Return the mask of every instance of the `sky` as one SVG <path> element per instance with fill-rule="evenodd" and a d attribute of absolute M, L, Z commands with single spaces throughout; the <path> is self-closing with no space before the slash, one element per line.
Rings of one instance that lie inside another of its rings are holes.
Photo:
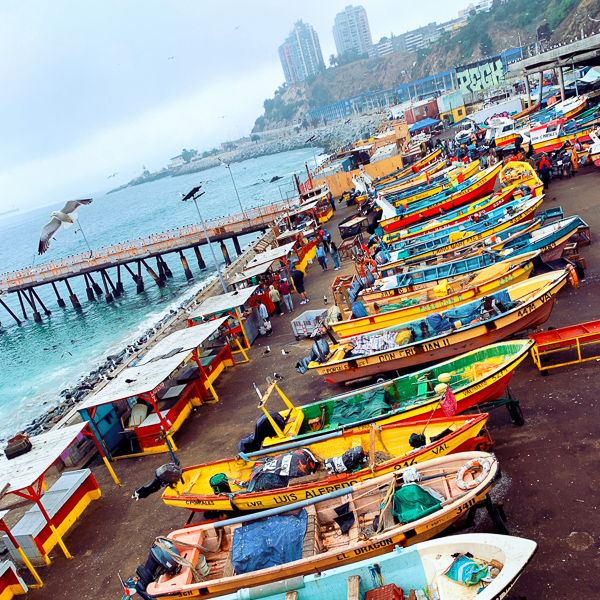
<path fill-rule="evenodd" d="M 262 114 L 262 104 L 284 81 L 277 50 L 298 18 L 311 24 L 318 33 L 325 61 L 335 52 L 332 30 L 335 15 L 347 5 L 344 1 L 218 0 L 96 0 L 0 0 L 0 213 L 13 208 L 25 210 L 109 190 L 140 174 L 143 166 L 152 171 L 161 169 L 184 148 L 207 150 L 225 141 L 249 134 L 256 118 Z M 374 43 L 392 32 L 397 35 L 433 21 L 442 22 L 455 18 L 468 1 L 431 0 L 421 6 L 412 0 L 363 0 L 361 4 L 367 11 Z"/>

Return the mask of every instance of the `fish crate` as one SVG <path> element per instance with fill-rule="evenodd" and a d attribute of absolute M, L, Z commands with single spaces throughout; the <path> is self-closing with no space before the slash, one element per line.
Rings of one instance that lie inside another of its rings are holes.
<path fill-rule="evenodd" d="M 388 585 L 371 590 L 366 592 L 366 600 L 403 600 L 403 590 L 392 583 Z"/>
<path fill-rule="evenodd" d="M 328 308 L 322 309 L 310 310 L 306 311 L 296 318 L 291 321 L 293 332 L 297 340 L 299 340 L 300 336 L 311 337 L 315 332 L 323 323 L 327 315 Z"/>

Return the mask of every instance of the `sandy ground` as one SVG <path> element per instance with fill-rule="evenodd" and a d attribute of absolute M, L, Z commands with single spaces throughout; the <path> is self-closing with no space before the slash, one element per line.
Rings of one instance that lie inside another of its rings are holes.
<path fill-rule="evenodd" d="M 536 540 L 540 548 L 510 595 L 535 600 L 555 598 L 598 599 L 600 520 L 597 516 L 600 490 L 600 420 L 597 416 L 600 397 L 597 361 L 551 371 L 549 376 L 543 378 L 528 357 L 518 368 L 510 384 L 514 395 L 520 400 L 527 423 L 520 428 L 513 425 L 504 409 L 493 412 L 489 427 L 504 475 L 497 485 L 495 496 L 504 500 L 510 533 Z M 137 503 L 130 499 L 133 489 L 152 480 L 153 470 L 169 459 L 164 455 L 119 461 L 114 465 L 123 486 L 117 488 L 99 459 L 91 467 L 102 489 L 102 498 L 91 505 L 65 539 L 75 559 L 68 561 L 57 546 L 52 553 L 53 565 L 40 570 L 46 586 L 29 594 L 36 600 L 114 600 L 121 597 L 119 571 L 125 580 L 146 557 L 153 539 L 183 525 L 187 512 L 163 505 L 159 494 Z M 296 341 L 291 329 L 290 316 L 272 317 L 274 335 L 257 341 L 249 354 L 252 362 L 227 370 L 215 384 L 221 402 L 199 408 L 175 437 L 182 465 L 196 464 L 234 454 L 238 439 L 250 433 L 259 414 L 253 382 L 265 390 L 267 377 L 276 372 L 284 377 L 280 387 L 297 405 L 335 394 L 343 388 L 326 384 L 317 375 L 295 373 L 295 362 L 310 352 L 311 340 Z M 596 244 L 580 249 L 589 269 L 578 291 L 566 286 L 559 294 L 552 316 L 544 328 L 587 321 L 598 317 L 597 300 L 600 284 Z M 575 178 L 552 184 L 544 207 L 561 205 L 566 215 L 578 214 L 596 231 L 600 231 L 600 201 L 597 190 L 600 174 L 595 168 L 586 168 Z M 327 295 L 331 304 L 330 284 L 335 274 L 352 273 L 353 265 L 346 260 L 340 272 L 322 272 L 317 262 L 309 270 L 305 283 L 311 302 L 306 306 L 296 306 L 293 318 L 305 310 L 324 306 L 323 295 Z M 352 211 L 339 209 L 327 226 L 338 242 L 337 223 Z M 482 513 L 472 531 L 493 532 L 491 521 Z M 272 353 L 263 357 L 263 349 L 269 344 Z M 283 357 L 282 347 L 291 352 Z"/>

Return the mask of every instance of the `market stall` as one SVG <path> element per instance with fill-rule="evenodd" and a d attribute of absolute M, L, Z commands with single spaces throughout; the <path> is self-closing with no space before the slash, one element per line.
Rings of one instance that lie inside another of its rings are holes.
<path fill-rule="evenodd" d="M 13 560 L 18 564 L 23 564 L 29 568 L 40 586 L 42 582 L 32 566 L 44 566 L 50 564 L 49 552 L 58 544 L 67 558 L 73 558 L 62 539 L 91 501 L 100 498 L 100 490 L 90 470 L 65 471 L 49 490 L 45 484 L 44 479 L 46 474 L 58 460 L 68 456 L 70 446 L 87 433 L 88 424 L 84 422 L 43 433 L 29 438 L 31 449 L 25 453 L 10 459 L 0 455 L 0 489 L 7 495 L 12 495 L 34 502 L 35 506 L 25 513 L 8 535 L 4 519 L 8 511 L 0 513 L 1 530 L 6 533 L 2 538 Z"/>
<path fill-rule="evenodd" d="M 224 317 L 223 327 L 227 329 L 226 337 L 233 353 L 243 353 L 246 362 L 248 358 L 245 352 L 258 335 L 262 321 L 255 303 L 251 300 L 258 290 L 258 286 L 255 285 L 224 294 L 207 298 L 188 317 L 188 326 L 193 327 L 204 321 L 215 319 L 219 317 Z M 262 261 L 257 264 L 264 264 Z"/>
<path fill-rule="evenodd" d="M 227 318 L 221 318 L 200 324 L 196 327 L 175 332 L 157 343 L 137 364 L 123 370 L 103 388 L 87 399 L 78 409 L 82 418 L 88 422 L 96 440 L 110 460 L 167 451 L 169 444 L 176 449 L 171 437 L 183 424 L 194 408 L 218 398 L 213 386 L 215 380 L 225 367 L 235 365 L 230 347 L 217 337 Z"/>

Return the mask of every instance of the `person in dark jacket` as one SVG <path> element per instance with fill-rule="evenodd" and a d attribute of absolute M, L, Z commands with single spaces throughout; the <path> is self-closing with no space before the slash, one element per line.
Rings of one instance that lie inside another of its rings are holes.
<path fill-rule="evenodd" d="M 309 300 L 305 291 L 304 282 L 304 273 L 295 267 L 291 271 L 292 278 L 296 289 L 302 299 L 300 304 L 305 304 L 309 302 Z"/>
<path fill-rule="evenodd" d="M 538 170 L 542 181 L 544 185 L 544 189 L 548 189 L 550 180 L 551 164 L 548 159 L 546 153 L 544 153 L 541 160 L 538 164 Z"/>

